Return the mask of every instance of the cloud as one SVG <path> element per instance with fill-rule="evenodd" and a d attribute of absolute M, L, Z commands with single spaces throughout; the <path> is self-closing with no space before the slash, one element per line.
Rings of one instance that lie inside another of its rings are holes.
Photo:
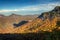
<path fill-rule="evenodd" d="M 0 14 L 2 12 L 16 12 L 21 11 L 19 12 L 26 11 L 38 11 L 40 9 L 37 7 L 29 7 L 25 8 L 22 8 L 11 10 L 6 9 L 0 10 Z"/>
<path fill-rule="evenodd" d="M 26 6 L 24 7 L 11 10 L 10 8 L 10 10 L 6 9 L 4 9 L 0 10 L 0 14 L 3 14 L 6 13 L 4 14 L 9 13 L 16 12 L 18 14 L 23 14 L 21 13 L 27 14 L 32 13 L 34 14 L 36 12 L 37 15 L 40 11 L 40 13 L 52 10 L 54 7 L 59 6 L 60 6 L 60 3 L 58 2 L 54 2 L 56 3 L 47 3 L 49 4 L 45 3 L 47 4 L 42 4 L 36 5 Z M 27 12 L 28 12 L 29 13 L 27 13 Z"/>
<path fill-rule="evenodd" d="M 44 4 L 40 4 L 40 9 L 43 10 L 47 10 L 48 11 L 53 9 L 54 7 L 59 6 L 60 6 L 60 3 L 56 2 L 58 3 L 52 3 Z"/>
<path fill-rule="evenodd" d="M 4 10 L 0 10 L 0 12 L 8 12 L 19 11 L 15 9 L 13 10 L 3 9 Z"/>

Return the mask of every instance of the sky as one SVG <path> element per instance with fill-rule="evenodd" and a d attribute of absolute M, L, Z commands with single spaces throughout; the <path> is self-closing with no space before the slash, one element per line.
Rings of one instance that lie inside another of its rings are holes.
<path fill-rule="evenodd" d="M 54 7 L 59 6 L 60 6 L 60 0 L 0 0 L 0 14 L 6 15 L 6 16 L 10 15 L 14 13 L 14 14 L 23 15 L 27 15 L 40 14 L 43 12 L 46 12 L 52 10 Z"/>

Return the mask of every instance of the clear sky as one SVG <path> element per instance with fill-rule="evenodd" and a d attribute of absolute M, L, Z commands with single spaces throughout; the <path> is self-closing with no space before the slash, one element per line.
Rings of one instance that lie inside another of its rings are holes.
<path fill-rule="evenodd" d="M 55 6 L 60 6 L 60 0 L 0 0 L 0 14 L 9 15 L 11 15 L 13 13 L 21 15 L 27 15 L 38 14 L 42 14 L 40 13 L 52 10 Z"/>

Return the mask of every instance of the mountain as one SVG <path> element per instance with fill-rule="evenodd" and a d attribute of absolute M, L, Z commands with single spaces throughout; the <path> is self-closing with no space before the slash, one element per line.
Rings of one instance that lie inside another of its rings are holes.
<path fill-rule="evenodd" d="M 14 24 L 17 24 L 21 22 L 22 21 L 27 21 L 35 19 L 35 18 L 39 16 L 37 15 L 28 15 L 30 16 L 26 15 L 21 15 L 13 14 L 9 16 L 0 15 L 0 33 L 8 33 L 12 32 L 15 28 Z M 19 26 L 20 26 L 20 25 L 19 24 Z"/>
<path fill-rule="evenodd" d="M 60 6 L 56 6 L 52 11 L 41 13 L 42 14 L 38 16 L 36 15 L 29 15 L 23 16 L 19 15 L 21 16 L 14 14 L 13 14 L 9 16 L 0 17 L 0 33 L 34 33 L 45 32 L 46 31 L 51 32 L 56 29 L 56 30 L 60 30 Z"/>
<path fill-rule="evenodd" d="M 53 30 L 57 28 L 58 30 L 60 27 L 60 6 L 56 6 L 52 11 L 42 13 L 42 14 L 35 19 L 30 22 L 26 23 L 28 24 L 22 25 L 22 26 L 15 29 L 16 31 L 16 33 L 36 33 L 44 31 L 52 32 Z"/>

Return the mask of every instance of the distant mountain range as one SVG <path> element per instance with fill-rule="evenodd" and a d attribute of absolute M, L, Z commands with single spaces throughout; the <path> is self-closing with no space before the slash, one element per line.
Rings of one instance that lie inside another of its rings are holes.
<path fill-rule="evenodd" d="M 60 29 L 60 6 L 56 6 L 52 11 L 42 13 L 40 16 L 36 15 L 28 15 L 24 16 L 18 15 L 13 14 L 9 16 L 5 16 L 1 15 L 0 20 L 0 33 L 36 33 L 44 31 L 52 32 L 54 29 Z"/>
<path fill-rule="evenodd" d="M 22 21 L 29 21 L 34 19 L 39 16 L 37 15 L 21 15 L 13 14 L 9 16 L 0 15 L 0 34 L 2 31 L 7 32 L 5 31 L 7 28 L 7 31 L 11 31 L 9 30 L 13 28 L 15 27 L 13 24 L 17 24 L 21 22 Z M 11 27 L 12 27 L 12 28 L 11 28 Z"/>

